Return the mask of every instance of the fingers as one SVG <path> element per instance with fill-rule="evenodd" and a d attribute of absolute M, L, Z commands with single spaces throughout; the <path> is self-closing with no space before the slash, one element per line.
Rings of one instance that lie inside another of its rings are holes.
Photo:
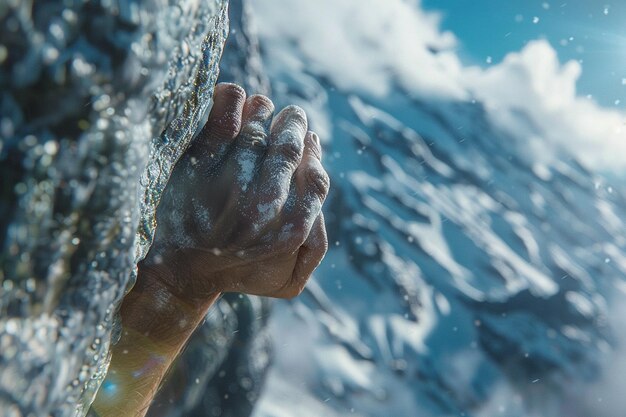
<path fill-rule="evenodd" d="M 330 181 L 328 176 L 321 163 L 321 158 L 322 152 L 319 138 L 314 132 L 308 132 L 305 138 L 305 144 L 303 158 L 295 173 L 295 186 L 296 204 L 289 211 L 285 213 L 283 218 L 285 223 L 290 223 L 295 225 L 296 235 L 305 236 L 309 236 L 309 231 L 318 217 L 329 190 L 330 186 Z"/>
<path fill-rule="evenodd" d="M 296 106 L 288 106 L 277 115 L 272 123 L 267 152 L 258 178 L 257 189 L 262 191 L 259 195 L 260 203 L 268 206 L 267 211 L 271 212 L 268 217 L 275 216 L 284 205 L 288 195 L 294 173 L 302 159 L 304 144 L 304 138 L 307 131 L 307 119 L 303 110 Z"/>
<path fill-rule="evenodd" d="M 251 96 L 246 100 L 243 111 L 242 117 L 243 125 L 257 123 L 261 124 L 264 130 L 265 131 L 269 130 L 272 116 L 274 112 L 274 104 L 268 97 L 256 94 Z"/>
<path fill-rule="evenodd" d="M 247 99 L 243 109 L 242 122 L 242 127 L 236 141 L 236 145 L 242 148 L 256 147 L 261 148 L 264 152 L 267 145 L 267 141 L 269 134 L 269 130 L 274 110 L 274 106 L 271 100 L 265 96 L 261 95 L 253 95 Z"/>
<path fill-rule="evenodd" d="M 289 285 L 283 288 L 278 297 L 283 298 L 293 298 L 301 293 L 314 270 L 318 267 L 325 255 L 328 249 L 328 240 L 324 222 L 324 217 L 321 211 L 316 218 L 309 234 L 306 240 L 299 250 L 296 262 Z"/>
<path fill-rule="evenodd" d="M 266 151 L 270 125 L 274 110 L 274 106 L 271 100 L 264 96 L 260 95 L 254 95 L 247 99 L 243 108 L 242 125 L 238 135 L 234 142 L 233 150 L 228 159 L 226 171 L 229 176 L 235 179 L 239 190 L 245 192 L 248 188 L 258 170 L 258 167 Z"/>
<path fill-rule="evenodd" d="M 208 158 L 223 157 L 226 153 L 230 145 L 237 136 L 241 128 L 243 110 L 246 99 L 246 94 L 242 87 L 235 84 L 226 83 L 222 83 L 215 86 L 214 101 L 212 109 L 206 124 L 190 148 L 190 153 L 195 156 L 203 159 Z"/>

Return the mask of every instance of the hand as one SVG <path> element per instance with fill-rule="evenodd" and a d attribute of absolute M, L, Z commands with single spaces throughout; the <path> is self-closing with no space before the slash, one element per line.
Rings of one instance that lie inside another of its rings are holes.
<path fill-rule="evenodd" d="M 121 339 L 112 349 L 112 359 L 104 385 L 97 395 L 93 408 L 100 416 L 144 416 L 164 375 L 210 307 L 221 292 L 232 291 L 276 297 L 293 297 L 301 292 L 307 280 L 327 251 L 327 240 L 321 208 L 329 189 L 329 179 L 321 164 L 321 149 L 317 135 L 308 131 L 305 113 L 296 106 L 287 107 L 273 119 L 274 105 L 264 95 L 247 98 L 241 88 L 230 83 L 216 86 L 213 109 L 202 132 L 176 166 L 157 210 L 158 225 L 153 246 L 145 260 L 140 264 L 137 283 L 123 301 L 120 311 L 123 329 Z"/>
<path fill-rule="evenodd" d="M 327 239 L 321 208 L 329 189 L 329 178 L 321 164 L 321 148 L 317 134 L 307 131 L 307 120 L 303 109 L 290 105 L 273 118 L 274 105 L 266 96 L 257 95 L 247 98 L 242 88 L 232 84 L 221 84 L 216 87 L 214 105 L 205 127 L 176 166 L 157 210 L 157 228 L 154 245 L 145 261 L 140 265 L 143 279 L 157 279 L 179 298 L 190 303 L 199 302 L 215 293 L 235 291 L 250 294 L 286 298 L 298 295 L 327 250 Z"/>

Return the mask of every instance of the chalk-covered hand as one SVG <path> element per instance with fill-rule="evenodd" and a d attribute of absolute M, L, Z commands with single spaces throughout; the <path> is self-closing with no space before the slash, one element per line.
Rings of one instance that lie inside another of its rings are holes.
<path fill-rule="evenodd" d="M 321 208 L 329 189 L 329 178 L 321 163 L 321 149 L 318 135 L 307 130 L 307 119 L 303 110 L 295 106 L 288 106 L 274 117 L 274 105 L 266 96 L 257 95 L 247 98 L 242 88 L 232 84 L 221 84 L 216 87 L 213 108 L 205 127 L 176 166 L 157 210 L 158 225 L 153 248 L 141 266 L 143 279 L 157 279 L 178 297 L 189 302 L 201 301 L 210 295 L 221 292 L 240 292 L 250 294 L 286 298 L 298 295 L 327 250 L 327 239 Z"/>

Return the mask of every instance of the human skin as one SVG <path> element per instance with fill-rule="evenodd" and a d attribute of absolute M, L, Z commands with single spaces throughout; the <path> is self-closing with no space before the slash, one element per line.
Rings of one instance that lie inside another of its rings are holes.
<path fill-rule="evenodd" d="M 140 263 L 137 283 L 125 298 L 121 306 L 122 338 L 112 349 L 112 359 L 107 376 L 91 409 L 101 416 L 144 416 L 165 374 L 209 309 L 222 292 L 235 292 L 281 298 L 292 298 L 301 292 L 314 269 L 318 266 L 326 252 L 328 244 L 321 208 L 329 189 L 329 179 L 321 164 L 321 146 L 316 134 L 309 131 L 304 110 L 290 105 L 274 117 L 274 104 L 266 97 L 257 95 L 247 98 L 242 88 L 232 84 L 216 85 L 213 108 L 204 129 L 175 167 L 157 210 L 158 225 L 153 246 L 145 260 Z"/>

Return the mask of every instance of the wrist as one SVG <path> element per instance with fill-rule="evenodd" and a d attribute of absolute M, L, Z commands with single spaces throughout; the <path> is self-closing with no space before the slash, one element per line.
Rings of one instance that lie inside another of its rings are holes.
<path fill-rule="evenodd" d="M 179 341 L 185 341 L 203 319 L 210 307 L 221 293 L 214 293 L 199 299 L 190 299 L 181 296 L 168 285 L 168 280 L 162 276 L 172 273 L 165 267 L 152 267 L 140 266 L 137 282 L 124 299 L 121 306 L 122 328 L 124 332 L 133 332 L 151 340 L 162 349 L 169 350 L 176 349 Z"/>
<path fill-rule="evenodd" d="M 137 283 L 124 299 L 121 306 L 122 336 L 119 342 L 112 347 L 112 359 L 104 385 L 105 389 L 101 389 L 93 406 L 102 416 L 137 415 L 135 410 L 145 410 L 158 387 L 167 370 L 183 348 L 193 332 L 202 321 L 211 305 L 219 296 L 215 293 L 211 298 L 205 299 L 203 303 L 191 304 L 177 297 L 160 281 L 150 276 L 145 268 L 140 270 Z"/>
<path fill-rule="evenodd" d="M 205 312 L 213 302 L 222 292 L 217 284 L 217 280 L 212 278 L 207 268 L 197 266 L 192 257 L 182 251 L 170 250 L 151 250 L 146 259 L 139 263 L 138 279 L 134 289 L 149 297 L 155 298 L 155 302 L 163 298 L 169 298 L 175 306 L 179 304 L 182 310 L 187 310 Z"/>

